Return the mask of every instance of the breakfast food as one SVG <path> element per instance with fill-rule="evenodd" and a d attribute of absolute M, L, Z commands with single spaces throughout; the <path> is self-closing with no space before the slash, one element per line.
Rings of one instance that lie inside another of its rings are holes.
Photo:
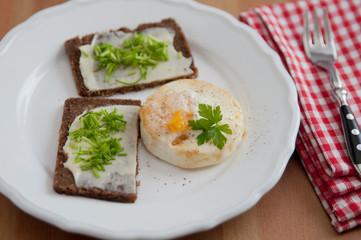
<path fill-rule="evenodd" d="M 200 80 L 184 79 L 165 84 L 148 97 L 146 101 L 141 108 L 140 113 L 140 128 L 142 140 L 146 148 L 154 155 L 163 160 L 182 168 L 195 168 L 207 166 L 219 163 L 228 158 L 240 143 L 244 134 L 244 124 L 243 113 L 240 105 L 237 101 L 229 92 L 214 85 Z"/>
<path fill-rule="evenodd" d="M 124 27 L 114 31 L 87 35 L 81 38 L 77 37 L 70 39 L 64 43 L 67 51 L 76 85 L 79 95 L 91 97 L 94 96 L 108 96 L 117 93 L 125 93 L 131 91 L 136 91 L 162 84 L 181 78 L 194 78 L 198 76 L 198 71 L 195 65 L 187 42 L 184 33 L 174 19 L 169 18 L 156 23 L 150 23 L 142 24 L 133 30 Z"/>
<path fill-rule="evenodd" d="M 134 202 L 137 197 L 137 185 L 136 176 L 138 172 L 138 168 L 137 149 L 139 137 L 139 112 L 141 104 L 139 100 L 109 99 L 91 98 L 70 98 L 65 101 L 63 112 L 63 117 L 61 127 L 59 133 L 59 141 L 56 165 L 54 173 L 54 178 L 53 187 L 56 192 L 71 195 L 75 195 L 106 200 L 124 202 Z"/>

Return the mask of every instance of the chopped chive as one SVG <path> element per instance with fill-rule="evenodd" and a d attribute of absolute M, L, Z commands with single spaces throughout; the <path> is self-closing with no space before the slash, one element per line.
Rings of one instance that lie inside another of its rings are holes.
<path fill-rule="evenodd" d="M 93 146 L 95 146 L 95 143 L 91 141 L 91 140 L 84 136 L 82 138 L 83 141 Z"/>
<path fill-rule="evenodd" d="M 148 68 L 147 68 L 144 74 L 144 77 L 142 78 L 147 79 L 148 73 L 149 72 Z"/>
<path fill-rule="evenodd" d="M 88 57 L 88 54 L 84 51 L 82 49 L 81 53 L 86 57 Z"/>
<path fill-rule="evenodd" d="M 129 72 L 128 75 L 129 76 L 136 74 L 136 72 L 134 70 L 133 72 Z"/>
<path fill-rule="evenodd" d="M 95 56 L 99 56 L 101 54 L 101 50 L 99 46 L 100 45 L 95 44 L 93 49 L 94 49 Z"/>
<path fill-rule="evenodd" d="M 83 141 L 91 145 L 86 149 L 79 147 L 71 141 L 68 144 L 76 150 L 72 153 L 77 155 L 74 162 L 79 163 L 82 171 L 92 170 L 97 179 L 99 175 L 98 171 L 105 171 L 104 164 L 108 165 L 113 163 L 111 161 L 115 160 L 115 156 L 126 156 L 126 153 L 123 153 L 124 149 L 120 144 L 121 138 L 112 138 L 110 134 L 119 131 L 125 132 L 127 122 L 123 119 L 124 115 L 117 113 L 117 109 L 115 107 L 112 112 L 108 112 L 104 109 L 98 112 L 90 111 L 82 115 L 79 119 L 81 123 L 81 128 L 69 131 L 69 137 L 73 140 L 79 142 Z"/>
<path fill-rule="evenodd" d="M 178 51 L 178 59 L 180 59 L 184 56 L 183 55 L 181 51 Z"/>
<path fill-rule="evenodd" d="M 123 41 L 123 48 L 116 48 L 109 44 L 101 42 L 99 45 L 95 44 L 93 49 L 94 53 L 93 57 L 98 61 L 98 67 L 93 71 L 97 71 L 101 69 L 105 69 L 104 78 L 104 82 L 110 82 L 115 71 L 122 65 L 124 69 L 130 66 L 133 68 L 138 68 L 141 75 L 140 79 L 132 83 L 125 83 L 118 80 L 114 80 L 120 83 L 127 85 L 133 85 L 146 78 L 148 74 L 148 71 L 143 71 L 150 66 L 154 68 L 158 65 L 160 61 L 168 61 L 169 58 L 168 53 L 168 45 L 149 35 L 145 36 L 139 32 L 134 32 L 133 37 Z M 132 72 L 127 75 L 134 75 L 136 72 Z"/>
<path fill-rule="evenodd" d="M 121 83 L 125 85 L 134 85 L 138 83 L 139 81 L 140 83 L 140 79 L 141 81 L 144 75 L 143 73 L 139 79 L 135 81 L 130 83 L 122 81 L 115 79 L 115 81 Z"/>
<path fill-rule="evenodd" d="M 95 165 L 95 168 L 100 171 L 104 171 L 103 170 L 104 167 L 100 164 L 96 164 L 98 165 Z M 105 170 L 106 169 L 104 169 L 104 170 Z"/>
<path fill-rule="evenodd" d="M 74 143 L 70 141 L 69 143 L 70 147 L 71 147 L 75 150 L 79 149 L 78 148 L 78 146 Z"/>
<path fill-rule="evenodd" d="M 85 163 L 80 165 L 80 167 L 81 167 L 83 171 L 88 170 L 92 167 L 92 164 L 87 162 Z"/>
<path fill-rule="evenodd" d="M 96 178 L 99 178 L 100 176 L 98 172 L 95 167 L 92 167 L 92 171 Z"/>

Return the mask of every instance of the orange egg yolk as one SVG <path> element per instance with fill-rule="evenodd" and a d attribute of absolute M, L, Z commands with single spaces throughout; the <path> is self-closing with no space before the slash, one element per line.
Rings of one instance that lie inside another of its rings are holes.
<path fill-rule="evenodd" d="M 189 131 L 188 120 L 192 115 L 191 113 L 186 112 L 183 110 L 179 110 L 175 112 L 172 120 L 167 123 L 167 125 L 171 131 L 172 133 L 181 132 Z"/>

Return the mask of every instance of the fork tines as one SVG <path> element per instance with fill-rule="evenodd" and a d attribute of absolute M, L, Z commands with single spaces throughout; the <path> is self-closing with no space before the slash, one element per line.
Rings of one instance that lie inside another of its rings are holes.
<path fill-rule="evenodd" d="M 324 45 L 324 43 L 330 43 L 332 40 L 332 32 L 329 21 L 326 9 L 324 7 L 323 10 L 323 17 L 324 27 L 325 41 L 321 33 L 321 30 L 317 13 L 316 9 L 313 10 L 314 28 L 314 33 L 313 44 L 318 45 Z M 310 35 L 310 31 L 308 21 L 308 17 L 309 13 L 307 8 L 304 13 L 304 34 L 305 32 L 304 37 L 306 37 L 310 44 L 312 44 L 312 40 Z"/>
<path fill-rule="evenodd" d="M 303 43 L 306 54 L 308 58 L 311 58 L 311 53 L 310 55 L 311 48 L 319 48 L 317 49 L 328 48 L 332 53 L 334 58 L 336 58 L 336 51 L 334 43 L 332 30 L 330 24 L 327 12 L 324 6 L 322 10 L 323 14 L 324 36 L 323 36 L 316 8 L 313 11 L 313 19 L 314 23 L 313 32 L 313 39 L 311 36 L 311 31 L 309 23 L 309 13 L 308 9 L 305 9 L 304 14 Z"/>

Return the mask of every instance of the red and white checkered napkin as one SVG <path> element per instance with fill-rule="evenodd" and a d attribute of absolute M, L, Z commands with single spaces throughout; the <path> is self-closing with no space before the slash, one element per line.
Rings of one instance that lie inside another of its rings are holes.
<path fill-rule="evenodd" d="M 325 209 L 330 216 L 332 224 L 339 233 L 361 224 L 361 179 L 349 163 L 345 142 L 343 136 L 341 119 L 338 111 L 339 106 L 332 96 L 332 90 L 327 73 L 311 64 L 308 60 L 303 50 L 302 40 L 303 22 L 303 11 L 307 7 L 311 10 L 326 7 L 329 15 L 332 28 L 335 36 L 338 58 L 335 65 L 349 92 L 348 102 L 358 121 L 361 125 L 361 0 L 334 0 L 328 1 L 315 0 L 292 2 L 268 6 L 262 6 L 240 14 L 240 20 L 254 28 L 280 56 L 285 66 L 294 80 L 298 93 L 301 112 L 301 122 L 299 134 L 296 143 L 296 147 L 306 171 Z"/>

